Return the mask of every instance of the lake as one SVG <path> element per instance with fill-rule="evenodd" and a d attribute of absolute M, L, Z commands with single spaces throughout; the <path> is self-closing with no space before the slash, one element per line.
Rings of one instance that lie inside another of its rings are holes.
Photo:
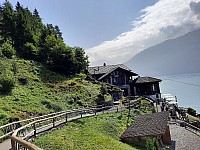
<path fill-rule="evenodd" d="M 200 113 L 200 73 L 195 73 L 191 74 L 186 74 L 167 76 L 161 76 L 157 78 L 163 79 L 162 80 L 161 84 L 160 82 L 161 93 L 168 93 L 174 95 L 172 96 L 177 96 L 178 104 L 179 107 L 186 107 L 186 108 L 190 107 L 194 108 L 197 112 L 198 113 Z"/>

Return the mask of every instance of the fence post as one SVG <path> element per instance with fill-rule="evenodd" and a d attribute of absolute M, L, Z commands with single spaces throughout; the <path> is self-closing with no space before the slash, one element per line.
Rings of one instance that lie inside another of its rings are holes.
<path fill-rule="evenodd" d="M 95 117 L 97 113 L 97 111 L 96 107 L 94 110 L 95 112 Z"/>
<path fill-rule="evenodd" d="M 34 130 L 34 136 L 36 139 L 36 124 L 34 122 L 33 126 Z"/>
<path fill-rule="evenodd" d="M 55 118 L 53 118 L 53 129 L 55 126 Z"/>
<path fill-rule="evenodd" d="M 81 119 L 82 117 L 82 113 L 83 111 L 81 109 Z"/>
<path fill-rule="evenodd" d="M 15 140 L 14 141 L 11 137 L 11 145 L 12 149 L 11 147 L 12 150 L 17 150 L 17 149 L 16 145 L 17 147 Z"/>
<path fill-rule="evenodd" d="M 68 118 L 67 111 L 65 117 L 67 123 L 68 119 L 67 121 Z"/>

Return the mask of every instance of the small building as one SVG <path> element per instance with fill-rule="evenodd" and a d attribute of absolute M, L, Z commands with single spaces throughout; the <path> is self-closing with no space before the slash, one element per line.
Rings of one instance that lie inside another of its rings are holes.
<path fill-rule="evenodd" d="M 111 65 L 106 65 L 105 62 L 103 66 L 90 67 L 89 66 L 88 71 L 92 76 L 93 78 L 99 81 L 107 83 L 118 86 L 120 89 L 124 90 L 124 96 L 127 96 L 131 91 L 130 92 L 130 87 L 129 83 L 133 78 L 133 76 L 135 76 L 139 75 L 131 71 L 128 67 L 123 64 Z"/>
<path fill-rule="evenodd" d="M 139 116 L 126 130 L 121 136 L 120 138 L 122 142 L 132 145 L 145 146 L 147 138 L 155 138 L 158 140 L 161 147 L 164 147 L 164 145 L 171 145 L 171 141 L 170 130 L 168 124 L 169 116 L 169 112 L 165 111 L 166 112 L 158 112 L 156 113 Z"/>
<path fill-rule="evenodd" d="M 141 96 L 142 95 L 150 96 L 158 94 L 160 94 L 160 89 L 159 84 L 162 80 L 156 78 L 150 77 L 139 77 L 141 76 L 138 77 L 132 81 L 131 81 L 130 85 L 131 91 L 131 95 L 135 96 L 137 95 Z"/>

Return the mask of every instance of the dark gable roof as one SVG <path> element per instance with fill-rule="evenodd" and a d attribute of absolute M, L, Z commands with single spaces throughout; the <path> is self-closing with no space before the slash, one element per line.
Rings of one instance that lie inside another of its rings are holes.
<path fill-rule="evenodd" d="M 128 71 L 131 71 L 128 67 L 123 64 L 119 64 L 115 65 L 110 65 L 102 66 L 88 67 L 88 72 L 91 74 L 105 74 L 111 71 L 112 70 L 114 70 L 118 68 L 121 68 Z"/>
<path fill-rule="evenodd" d="M 158 135 L 163 134 L 165 133 L 168 122 L 169 114 L 168 112 L 158 112 L 156 113 L 139 116 L 126 130 L 121 136 L 120 138 L 122 139 L 124 138 L 128 138 L 140 136 Z"/>
<path fill-rule="evenodd" d="M 94 75 L 100 74 L 98 75 L 103 75 L 97 80 L 101 80 L 115 70 L 119 68 L 124 70 L 130 73 L 134 76 L 139 75 L 137 74 L 132 72 L 128 67 L 123 64 L 120 64 L 116 65 L 110 65 L 102 66 L 90 67 L 88 68 L 88 72 L 93 75 L 96 74 Z"/>
<path fill-rule="evenodd" d="M 134 80 L 134 83 L 148 83 L 157 82 L 161 82 L 162 80 L 156 78 L 150 77 L 146 77 L 148 76 L 144 77 L 139 77 Z"/>

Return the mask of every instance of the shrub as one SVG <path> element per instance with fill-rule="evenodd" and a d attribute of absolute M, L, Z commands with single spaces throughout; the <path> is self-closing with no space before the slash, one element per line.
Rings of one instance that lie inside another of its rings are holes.
<path fill-rule="evenodd" d="M 0 92 L 4 93 L 8 93 L 11 92 L 15 85 L 15 80 L 11 73 L 4 73 L 6 74 L 1 74 L 0 77 Z"/>
<path fill-rule="evenodd" d="M 156 138 L 148 138 L 146 141 L 146 149 L 149 150 L 159 150 L 159 146 L 158 142 Z"/>
<path fill-rule="evenodd" d="M 25 77 L 19 77 L 18 80 L 21 85 L 25 85 L 28 84 L 28 79 Z"/>
<path fill-rule="evenodd" d="M 196 116 L 196 110 L 192 108 L 189 107 L 187 111 L 187 113 L 193 116 Z"/>
<path fill-rule="evenodd" d="M 0 48 L 0 51 L 2 52 L 0 52 L 2 55 L 3 56 L 10 59 L 16 54 L 16 51 L 15 50 L 9 41 L 6 41 L 5 44 L 4 42 Z"/>

